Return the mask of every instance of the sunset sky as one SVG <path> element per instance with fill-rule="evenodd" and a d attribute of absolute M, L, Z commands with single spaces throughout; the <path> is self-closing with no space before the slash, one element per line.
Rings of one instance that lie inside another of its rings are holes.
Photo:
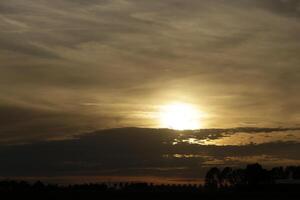
<path fill-rule="evenodd" d="M 208 135 L 186 136 L 184 143 L 201 146 L 236 146 L 259 145 L 276 144 L 282 148 L 290 142 L 299 149 L 300 135 L 300 88 L 300 0 L 121 0 L 1 0 L 0 5 L 0 145 L 29 144 L 46 141 L 61 142 L 58 149 L 63 148 L 65 141 L 76 138 L 81 141 L 86 134 L 105 129 L 128 127 L 155 128 L 167 128 L 181 130 L 223 128 L 216 139 Z M 233 127 L 288 128 L 288 130 L 277 129 L 270 131 L 239 130 L 231 132 L 225 130 Z M 286 156 L 287 163 L 300 162 L 300 157 L 291 149 Z M 262 152 L 253 155 L 243 154 L 244 161 L 251 156 L 250 160 L 271 158 Z M 178 148 L 157 155 L 171 155 L 176 157 Z M 170 144 L 176 142 L 178 133 L 174 130 L 174 138 L 165 137 Z M 193 154 L 191 149 L 184 153 L 178 153 L 178 157 Z M 215 154 L 213 160 L 216 162 L 226 158 Z M 283 154 L 272 152 L 279 160 Z M 116 136 L 107 142 L 114 143 Z M 160 143 L 155 139 L 155 144 L 159 147 Z M 0 154 L 10 150 L 0 150 Z"/>

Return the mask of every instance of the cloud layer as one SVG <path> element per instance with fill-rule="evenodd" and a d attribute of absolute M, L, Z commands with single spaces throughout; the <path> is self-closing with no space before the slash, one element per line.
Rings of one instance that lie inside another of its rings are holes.
<path fill-rule="evenodd" d="M 49 0 L 11 0 L 0 2 L 0 133 L 2 141 L 10 142 L 46 139 L 66 138 L 79 132 L 112 127 L 133 126 L 156 127 L 159 123 L 152 117 L 157 110 L 158 105 L 172 101 L 184 101 L 198 105 L 210 115 L 205 121 L 206 127 L 259 126 L 298 126 L 300 121 L 299 91 L 300 87 L 300 36 L 300 5 L 298 0 L 189 0 L 185 1 L 175 0 L 155 1 L 137 0 Z"/>
<path fill-rule="evenodd" d="M 105 130 L 91 133 L 72 139 L 60 141 L 37 142 L 32 144 L 20 145 L 2 145 L 0 148 L 0 177 L 24 177 L 37 179 L 41 177 L 46 177 L 62 181 L 66 181 L 66 177 L 72 177 L 75 182 L 85 177 L 94 177 L 94 180 L 99 177 L 96 181 L 107 180 L 102 177 L 139 177 L 143 180 L 148 180 L 144 177 L 155 177 L 159 181 L 175 180 L 184 181 L 203 178 L 208 168 L 218 165 L 222 167 L 226 166 L 239 167 L 243 166 L 249 163 L 259 162 L 266 167 L 294 165 L 300 165 L 300 159 L 299 153 L 300 147 L 299 130 L 279 129 L 242 129 L 245 134 L 250 134 L 254 137 L 259 134 L 263 134 L 271 136 L 275 138 L 282 133 L 299 135 L 298 137 L 288 141 L 280 141 L 280 137 L 276 140 L 241 145 L 239 144 L 231 144 L 223 146 L 212 144 L 193 144 L 184 142 L 185 139 L 195 137 L 204 139 L 207 141 L 213 141 L 217 138 L 227 138 L 223 134 L 232 134 L 239 133 L 241 129 L 220 129 L 202 130 L 201 132 L 189 131 L 184 132 L 165 129 L 150 129 L 125 128 L 121 129 L 117 129 Z M 232 142 L 236 142 L 234 137 Z M 120 178 L 118 180 L 124 180 Z"/>

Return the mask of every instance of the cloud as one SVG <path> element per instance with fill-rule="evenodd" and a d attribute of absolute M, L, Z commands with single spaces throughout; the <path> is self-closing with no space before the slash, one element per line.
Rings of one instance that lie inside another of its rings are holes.
<path fill-rule="evenodd" d="M 214 129 L 210 130 L 204 129 L 197 132 L 189 132 L 176 139 L 175 143 L 182 143 L 204 145 L 230 146 L 239 146 L 255 144 L 254 145 L 269 143 L 284 142 L 300 142 L 299 128 L 235 128 L 233 129 Z"/>
<path fill-rule="evenodd" d="M 265 126 L 299 126 L 299 110 L 299 41 L 299 3 L 294 0 L 233 1 L 223 0 L 214 2 L 206 0 L 189 0 L 184 2 L 177 0 L 156 1 L 116 0 L 106 1 L 94 0 L 90 1 L 70 0 L 39 1 L 29 0 L 24 1 L 12 0 L 0 2 L 0 91 L 1 107 L 14 107 L 11 111 L 11 118 L 18 118 L 19 113 L 13 110 L 32 109 L 33 113 L 37 112 L 32 105 L 40 109 L 47 108 L 60 111 L 51 117 L 51 121 L 57 121 L 57 132 L 68 132 L 70 123 L 75 121 L 78 132 L 85 131 L 85 127 L 97 129 L 106 127 L 143 126 L 155 126 L 159 125 L 152 118 L 139 117 L 145 113 L 155 114 L 155 108 L 161 104 L 179 100 L 198 105 L 211 115 L 204 123 L 208 127 Z M 30 120 L 32 124 L 39 124 L 43 139 L 49 136 L 46 130 L 50 127 L 36 117 Z M 22 133 L 22 126 L 14 127 L 9 128 Z M 9 140 L 9 134 L 5 134 L 3 140 Z M 32 138 L 29 127 L 27 137 Z M 91 106 L 81 106 L 85 103 Z"/>
<path fill-rule="evenodd" d="M 37 177 L 52 176 L 56 177 L 77 176 L 147 176 L 175 178 L 185 179 L 190 178 L 202 178 L 208 168 L 213 165 L 227 166 L 225 165 L 240 166 L 250 162 L 260 162 L 268 166 L 275 166 L 281 164 L 286 164 L 299 163 L 299 142 L 287 142 L 267 143 L 254 145 L 234 146 L 197 145 L 181 143 L 173 146 L 174 139 L 178 138 L 183 133 L 171 130 L 163 129 L 150 129 L 124 128 L 105 130 L 91 133 L 71 139 L 66 140 L 42 142 L 20 145 L 2 145 L 0 148 L 0 158 L 1 164 L 0 169 L 0 176 L 9 177 L 7 176 Z M 285 160 L 289 162 L 279 162 L 279 160 Z M 214 130 L 206 130 L 209 132 Z"/>

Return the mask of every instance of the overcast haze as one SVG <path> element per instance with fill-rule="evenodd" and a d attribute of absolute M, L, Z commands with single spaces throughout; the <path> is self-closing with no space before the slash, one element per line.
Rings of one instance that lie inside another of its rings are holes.
<path fill-rule="evenodd" d="M 186 1 L 170 0 L 163 1 L 105 0 L 58 0 L 48 1 L 22 0 L 11 0 L 0 2 L 0 34 L 1 126 L 2 140 L 7 139 L 57 137 L 77 131 L 113 127 L 135 126 L 158 127 L 157 121 L 151 119 L 158 105 L 171 101 L 186 101 L 198 105 L 209 114 L 205 122 L 205 127 L 268 126 L 299 126 L 300 49 L 300 5 L 298 0 L 234 0 L 202 1 L 190 0 Z"/>

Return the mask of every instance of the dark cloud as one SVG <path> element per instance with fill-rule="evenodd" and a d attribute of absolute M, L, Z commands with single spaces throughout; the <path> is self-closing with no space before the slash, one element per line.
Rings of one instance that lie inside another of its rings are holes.
<path fill-rule="evenodd" d="M 84 135 L 73 139 L 58 141 L 40 142 L 24 145 L 2 145 L 0 148 L 1 172 L 0 176 L 43 176 L 46 174 L 49 176 L 92 176 L 110 175 L 119 176 L 159 176 L 163 177 L 198 178 L 202 177 L 208 167 L 214 162 L 219 161 L 221 166 L 230 164 L 236 166 L 243 165 L 248 162 L 254 162 L 259 161 L 264 163 L 268 166 L 283 164 L 291 164 L 291 162 L 299 162 L 299 143 L 295 142 L 284 143 L 284 142 L 247 145 L 243 146 L 226 146 L 181 144 L 173 145 L 173 140 L 177 138 L 183 133 L 171 130 L 163 129 L 148 129 L 124 128 L 122 129 L 113 129 L 100 131 Z M 281 159 L 282 163 L 277 161 Z M 258 131 L 253 129 L 254 132 Z"/>
<path fill-rule="evenodd" d="M 65 110 L 63 111 L 58 108 L 48 107 L 42 107 L 31 105 L 27 105 L 23 106 L 10 104 L 0 105 L 0 143 L 3 144 L 26 143 L 35 141 L 52 140 L 59 140 L 71 138 L 83 131 L 88 131 L 102 127 L 107 127 L 107 124 L 112 123 L 116 123 L 117 118 L 113 118 L 110 116 L 99 115 L 95 116 L 88 114 L 88 121 L 86 110 L 82 109 L 80 113 L 69 110 Z M 98 124 L 98 126 L 91 126 L 92 121 Z"/>
<path fill-rule="evenodd" d="M 295 0 L 274 0 L 276 1 L 270 0 L 264 0 L 266 1 L 261 1 L 261 4 L 265 6 L 265 8 L 266 8 L 274 12 L 286 15 L 287 16 L 296 17 L 300 17 L 300 5 L 299 1 Z"/>

